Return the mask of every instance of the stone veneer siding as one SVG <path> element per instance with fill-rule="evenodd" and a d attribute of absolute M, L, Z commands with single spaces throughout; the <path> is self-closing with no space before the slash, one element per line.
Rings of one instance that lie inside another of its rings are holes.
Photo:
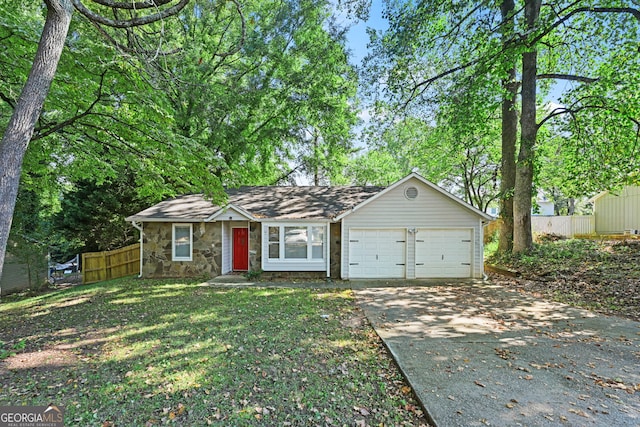
<path fill-rule="evenodd" d="M 249 226 L 249 271 L 260 271 L 261 267 L 262 254 L 261 243 L 261 239 L 262 235 L 261 230 L 261 223 L 251 222 Z"/>
<path fill-rule="evenodd" d="M 330 226 L 330 231 L 329 235 L 330 243 L 330 272 L 332 280 L 337 280 L 341 279 L 341 270 L 340 266 L 341 262 L 341 223 L 331 223 Z"/>
<path fill-rule="evenodd" d="M 171 277 L 214 277 L 219 275 L 221 271 L 222 253 L 222 222 L 206 223 L 192 223 L 193 236 L 192 261 L 172 261 L 172 223 L 159 223 L 153 222 L 143 224 L 144 237 L 143 242 L 143 259 L 142 276 L 148 278 Z"/>

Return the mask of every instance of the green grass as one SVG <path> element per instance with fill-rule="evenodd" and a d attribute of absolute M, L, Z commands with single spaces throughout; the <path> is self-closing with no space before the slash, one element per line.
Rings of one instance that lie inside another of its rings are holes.
<path fill-rule="evenodd" d="M 66 425 L 231 425 L 239 426 L 264 425 L 426 425 L 408 388 L 374 332 L 365 322 L 355 328 L 353 320 L 363 317 L 350 290 L 214 288 L 191 283 L 124 279 L 14 300 L 4 299 L 0 307 L 0 328 L 5 348 L 16 354 L 0 361 L 0 405 L 43 405 L 54 403 L 66 407 Z"/>

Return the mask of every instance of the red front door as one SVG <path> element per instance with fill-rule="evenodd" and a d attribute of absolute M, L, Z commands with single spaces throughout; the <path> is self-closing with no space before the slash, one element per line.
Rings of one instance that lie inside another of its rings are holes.
<path fill-rule="evenodd" d="M 233 228 L 233 261 L 232 259 L 233 266 L 233 270 L 246 271 L 248 270 L 248 228 Z"/>

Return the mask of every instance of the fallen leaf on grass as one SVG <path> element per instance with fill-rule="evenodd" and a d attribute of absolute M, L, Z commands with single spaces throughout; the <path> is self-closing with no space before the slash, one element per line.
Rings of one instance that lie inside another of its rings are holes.
<path fill-rule="evenodd" d="M 589 418 L 589 415 L 585 412 L 581 410 L 571 409 L 568 410 L 568 411 L 577 415 L 587 418 Z"/>
<path fill-rule="evenodd" d="M 355 406 L 357 407 L 353 407 L 354 410 L 364 416 L 369 416 L 370 414 L 369 410 L 365 408 Z"/>

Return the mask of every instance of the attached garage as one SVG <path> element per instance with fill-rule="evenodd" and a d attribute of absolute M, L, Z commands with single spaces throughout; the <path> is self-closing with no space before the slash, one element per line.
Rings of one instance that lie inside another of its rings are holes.
<path fill-rule="evenodd" d="M 341 278 L 346 279 L 405 279 L 428 278 L 481 278 L 484 272 L 483 255 L 483 225 L 494 219 L 416 174 L 412 174 L 336 218 L 341 222 Z"/>
<path fill-rule="evenodd" d="M 471 267 L 473 250 L 471 229 L 418 229 L 416 234 L 415 249 L 416 266 L 415 271 L 416 278 L 466 278 L 473 277 Z"/>
<path fill-rule="evenodd" d="M 349 238 L 349 252 L 353 254 L 349 264 L 349 277 L 354 278 L 405 278 L 406 262 L 406 229 L 352 229 Z"/>

